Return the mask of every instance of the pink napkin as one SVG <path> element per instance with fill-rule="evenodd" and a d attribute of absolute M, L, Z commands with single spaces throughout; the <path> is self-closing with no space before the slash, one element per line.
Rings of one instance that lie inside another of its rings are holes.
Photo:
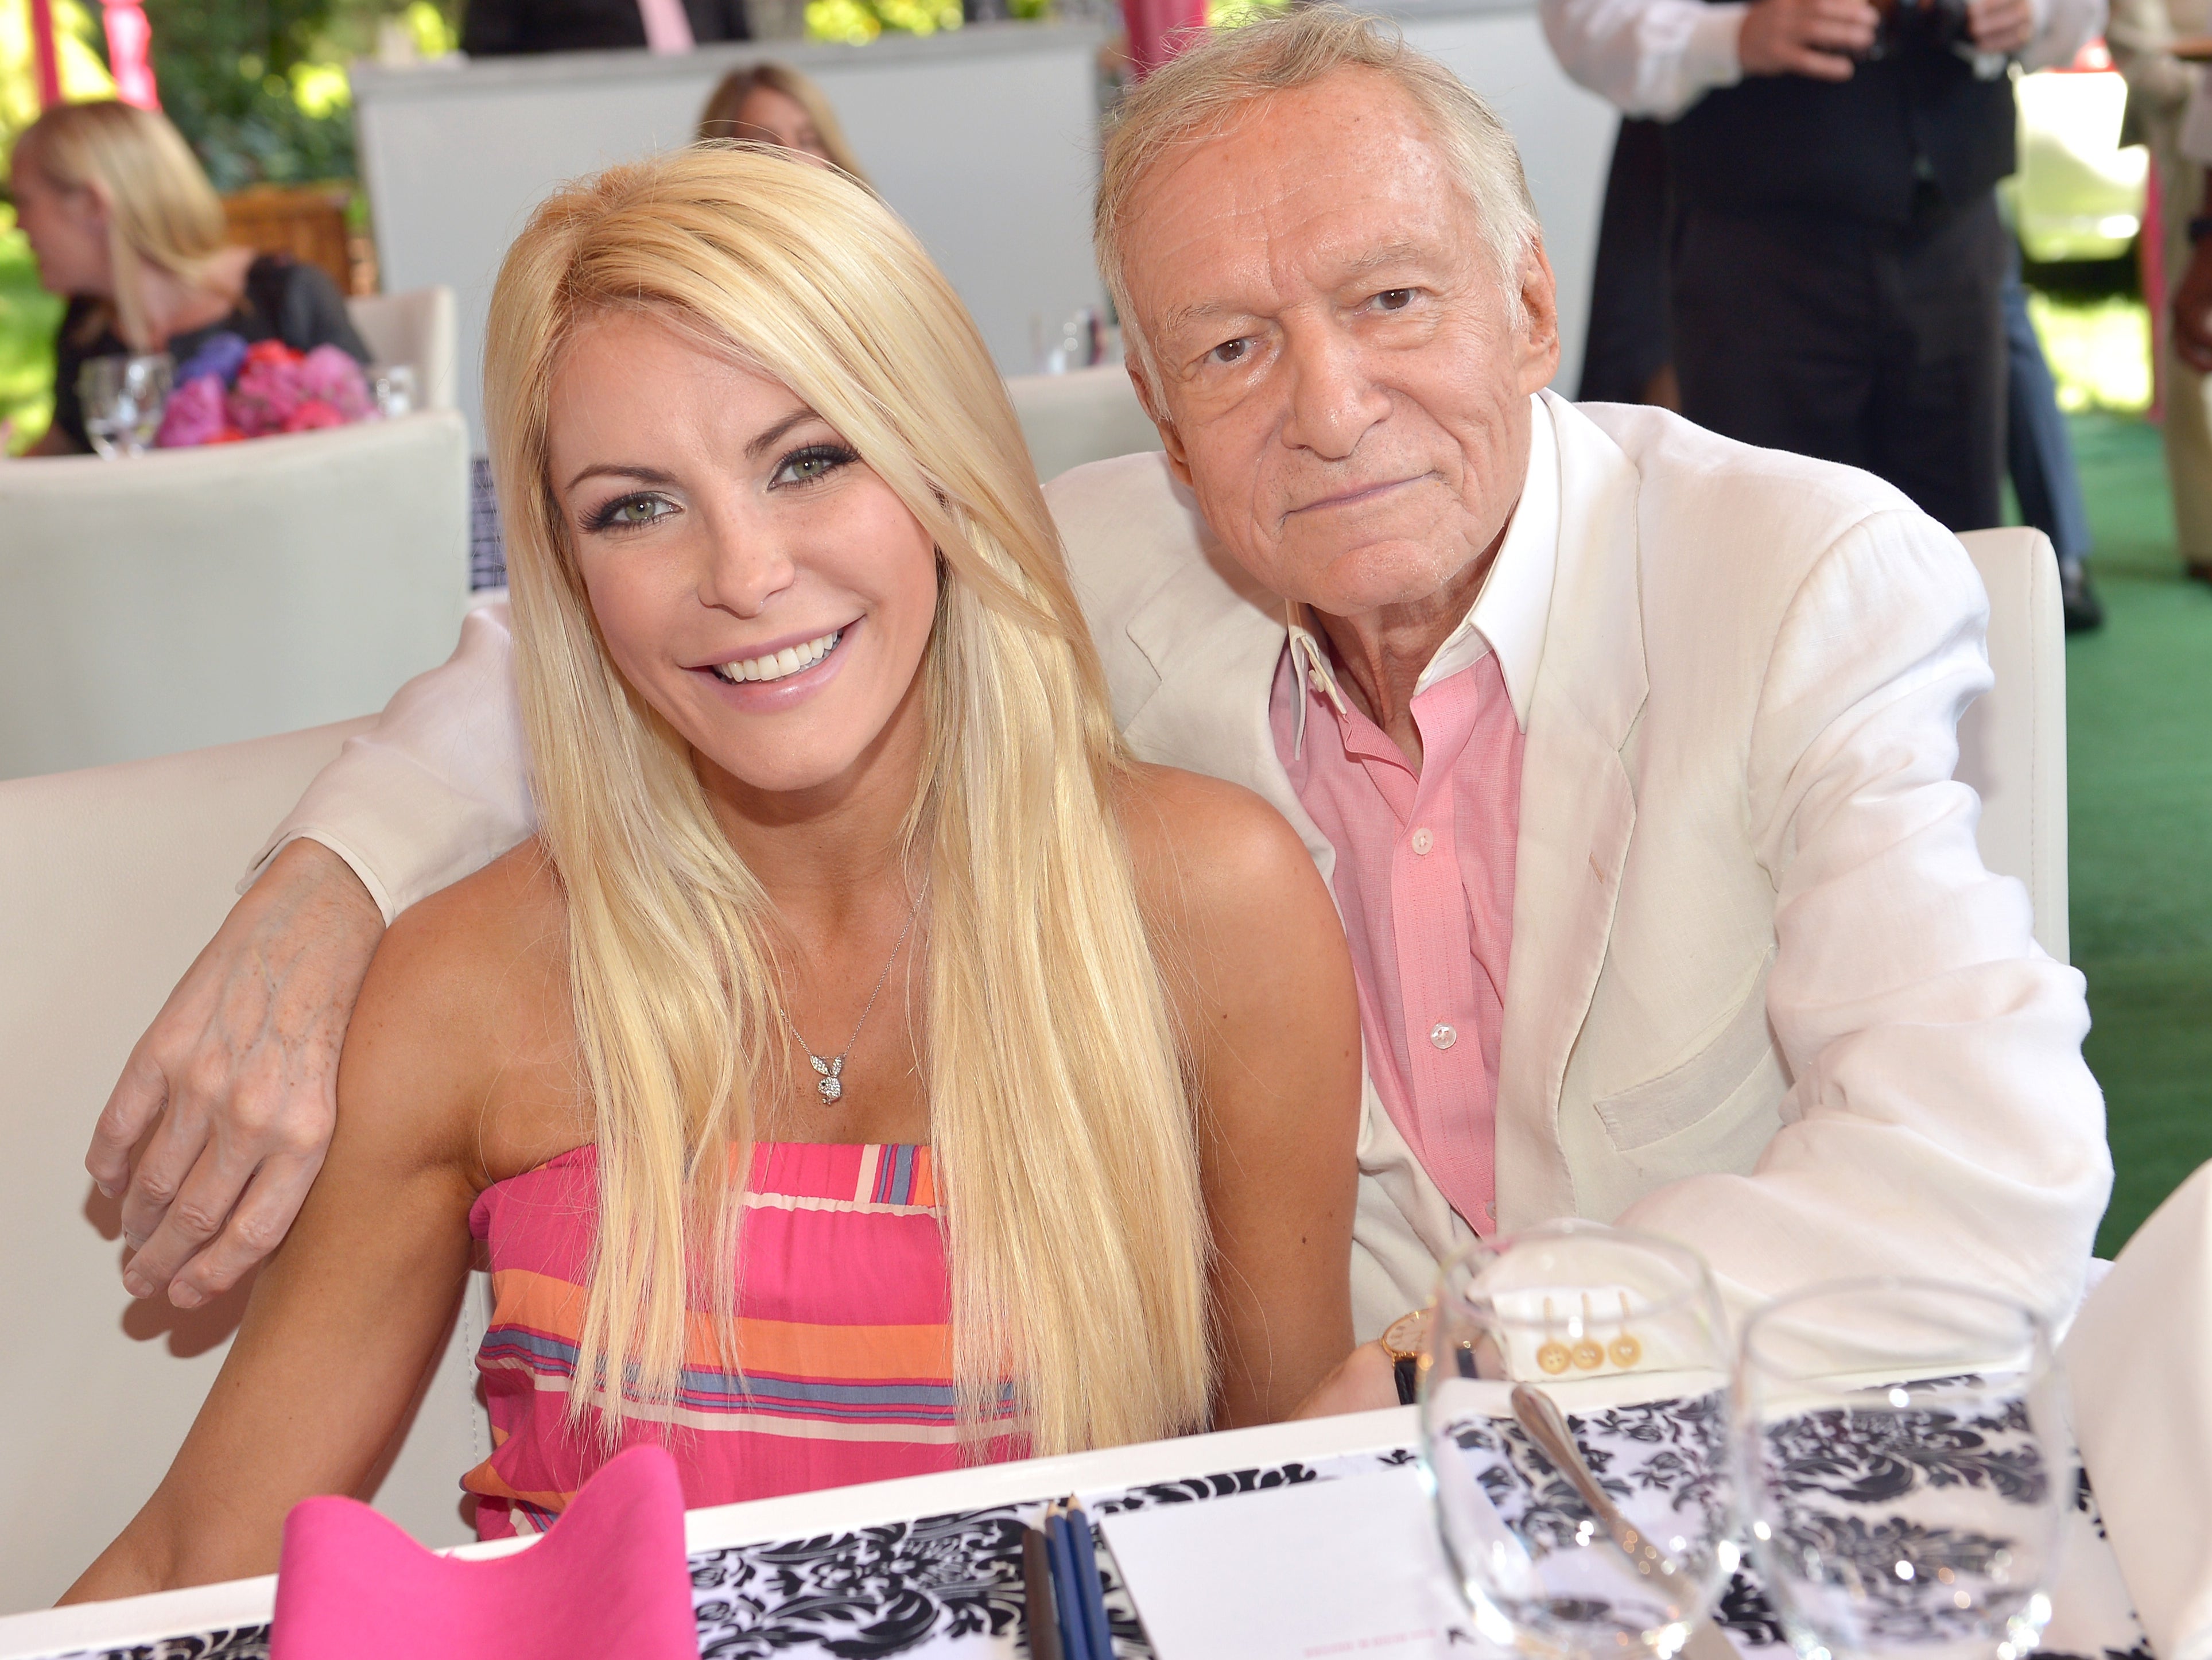
<path fill-rule="evenodd" d="M 538 1660 L 696 1660 L 698 1651 L 684 1541 L 682 1491 L 673 1458 L 658 1445 L 641 1445 L 621 1453 L 595 1474 L 541 1541 L 514 1554 L 479 1562 L 441 1557 L 416 1544 L 402 1529 L 363 1504 L 336 1496 L 307 1499 L 293 1508 L 285 1523 L 275 1607 L 270 1660 L 383 1660 L 400 1653 L 418 1660 L 495 1660 L 506 1655 Z"/>

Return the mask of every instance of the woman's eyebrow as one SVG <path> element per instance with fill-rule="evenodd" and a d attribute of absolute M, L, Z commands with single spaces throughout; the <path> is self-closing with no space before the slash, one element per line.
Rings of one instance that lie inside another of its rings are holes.
<path fill-rule="evenodd" d="M 747 445 L 745 453 L 748 459 L 756 459 L 792 430 L 806 421 L 817 418 L 816 412 L 802 404 L 794 410 L 762 432 Z"/>
<path fill-rule="evenodd" d="M 568 482 L 562 493 L 566 494 L 585 480 L 596 477 L 620 477 L 651 485 L 662 486 L 672 485 L 676 481 L 672 474 L 641 464 L 622 462 L 594 463 L 582 469 Z"/>

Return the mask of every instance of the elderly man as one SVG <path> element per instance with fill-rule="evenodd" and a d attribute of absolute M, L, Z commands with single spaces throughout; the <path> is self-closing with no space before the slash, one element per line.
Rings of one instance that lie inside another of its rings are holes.
<path fill-rule="evenodd" d="M 2082 982 L 2033 944 L 2027 895 L 1979 862 L 1972 792 L 1953 781 L 1958 712 L 1987 684 L 1982 591 L 1959 544 L 1887 485 L 1844 468 L 1741 447 L 1656 410 L 1573 407 L 1543 392 L 1559 358 L 1554 284 L 1510 137 L 1458 81 L 1366 20 L 1319 9 L 1205 40 L 1135 94 L 1106 149 L 1097 217 L 1099 252 L 1131 342 L 1130 373 L 1167 448 L 1071 472 L 1050 491 L 1130 739 L 1141 755 L 1246 783 L 1291 818 L 1334 887 L 1358 966 L 1369 1085 L 1352 1285 L 1363 1336 L 1428 1296 L 1437 1261 L 1474 1236 L 1570 1214 L 1616 1220 L 1695 1243 L 1738 1302 L 1812 1279 L 1877 1270 L 1946 1274 L 2070 1307 L 2110 1183 L 2098 1091 L 2081 1062 Z M 98 1128 L 90 1168 L 126 1198 L 131 1288 L 190 1304 L 230 1281 L 283 1231 L 320 1157 L 345 1013 L 385 918 L 526 835 L 531 822 L 506 669 L 504 616 L 479 612 L 451 665 L 413 684 L 311 788 L 263 873 L 140 1045 Z"/>

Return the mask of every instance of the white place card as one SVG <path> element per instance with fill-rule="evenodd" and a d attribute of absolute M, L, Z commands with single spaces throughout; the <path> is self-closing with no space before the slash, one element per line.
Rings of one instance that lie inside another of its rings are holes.
<path fill-rule="evenodd" d="M 1496 1653 L 1474 1633 L 1437 1537 L 1431 1509 L 1415 1469 L 1405 1467 L 1341 1479 L 1314 1481 L 1238 1496 L 1103 1516 L 1098 1521 L 1159 1660 L 1338 1660 L 1341 1657 L 1417 1660 Z"/>

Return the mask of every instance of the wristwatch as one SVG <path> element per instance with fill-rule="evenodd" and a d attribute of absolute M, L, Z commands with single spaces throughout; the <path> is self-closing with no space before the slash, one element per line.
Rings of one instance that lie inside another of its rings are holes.
<path fill-rule="evenodd" d="M 1393 1371 L 1400 1405 L 1413 1405 L 1418 1397 L 1419 1378 L 1424 1363 L 1430 1310 L 1425 1308 L 1406 1313 L 1390 1325 L 1380 1337 L 1380 1345 L 1393 1362 Z"/>

